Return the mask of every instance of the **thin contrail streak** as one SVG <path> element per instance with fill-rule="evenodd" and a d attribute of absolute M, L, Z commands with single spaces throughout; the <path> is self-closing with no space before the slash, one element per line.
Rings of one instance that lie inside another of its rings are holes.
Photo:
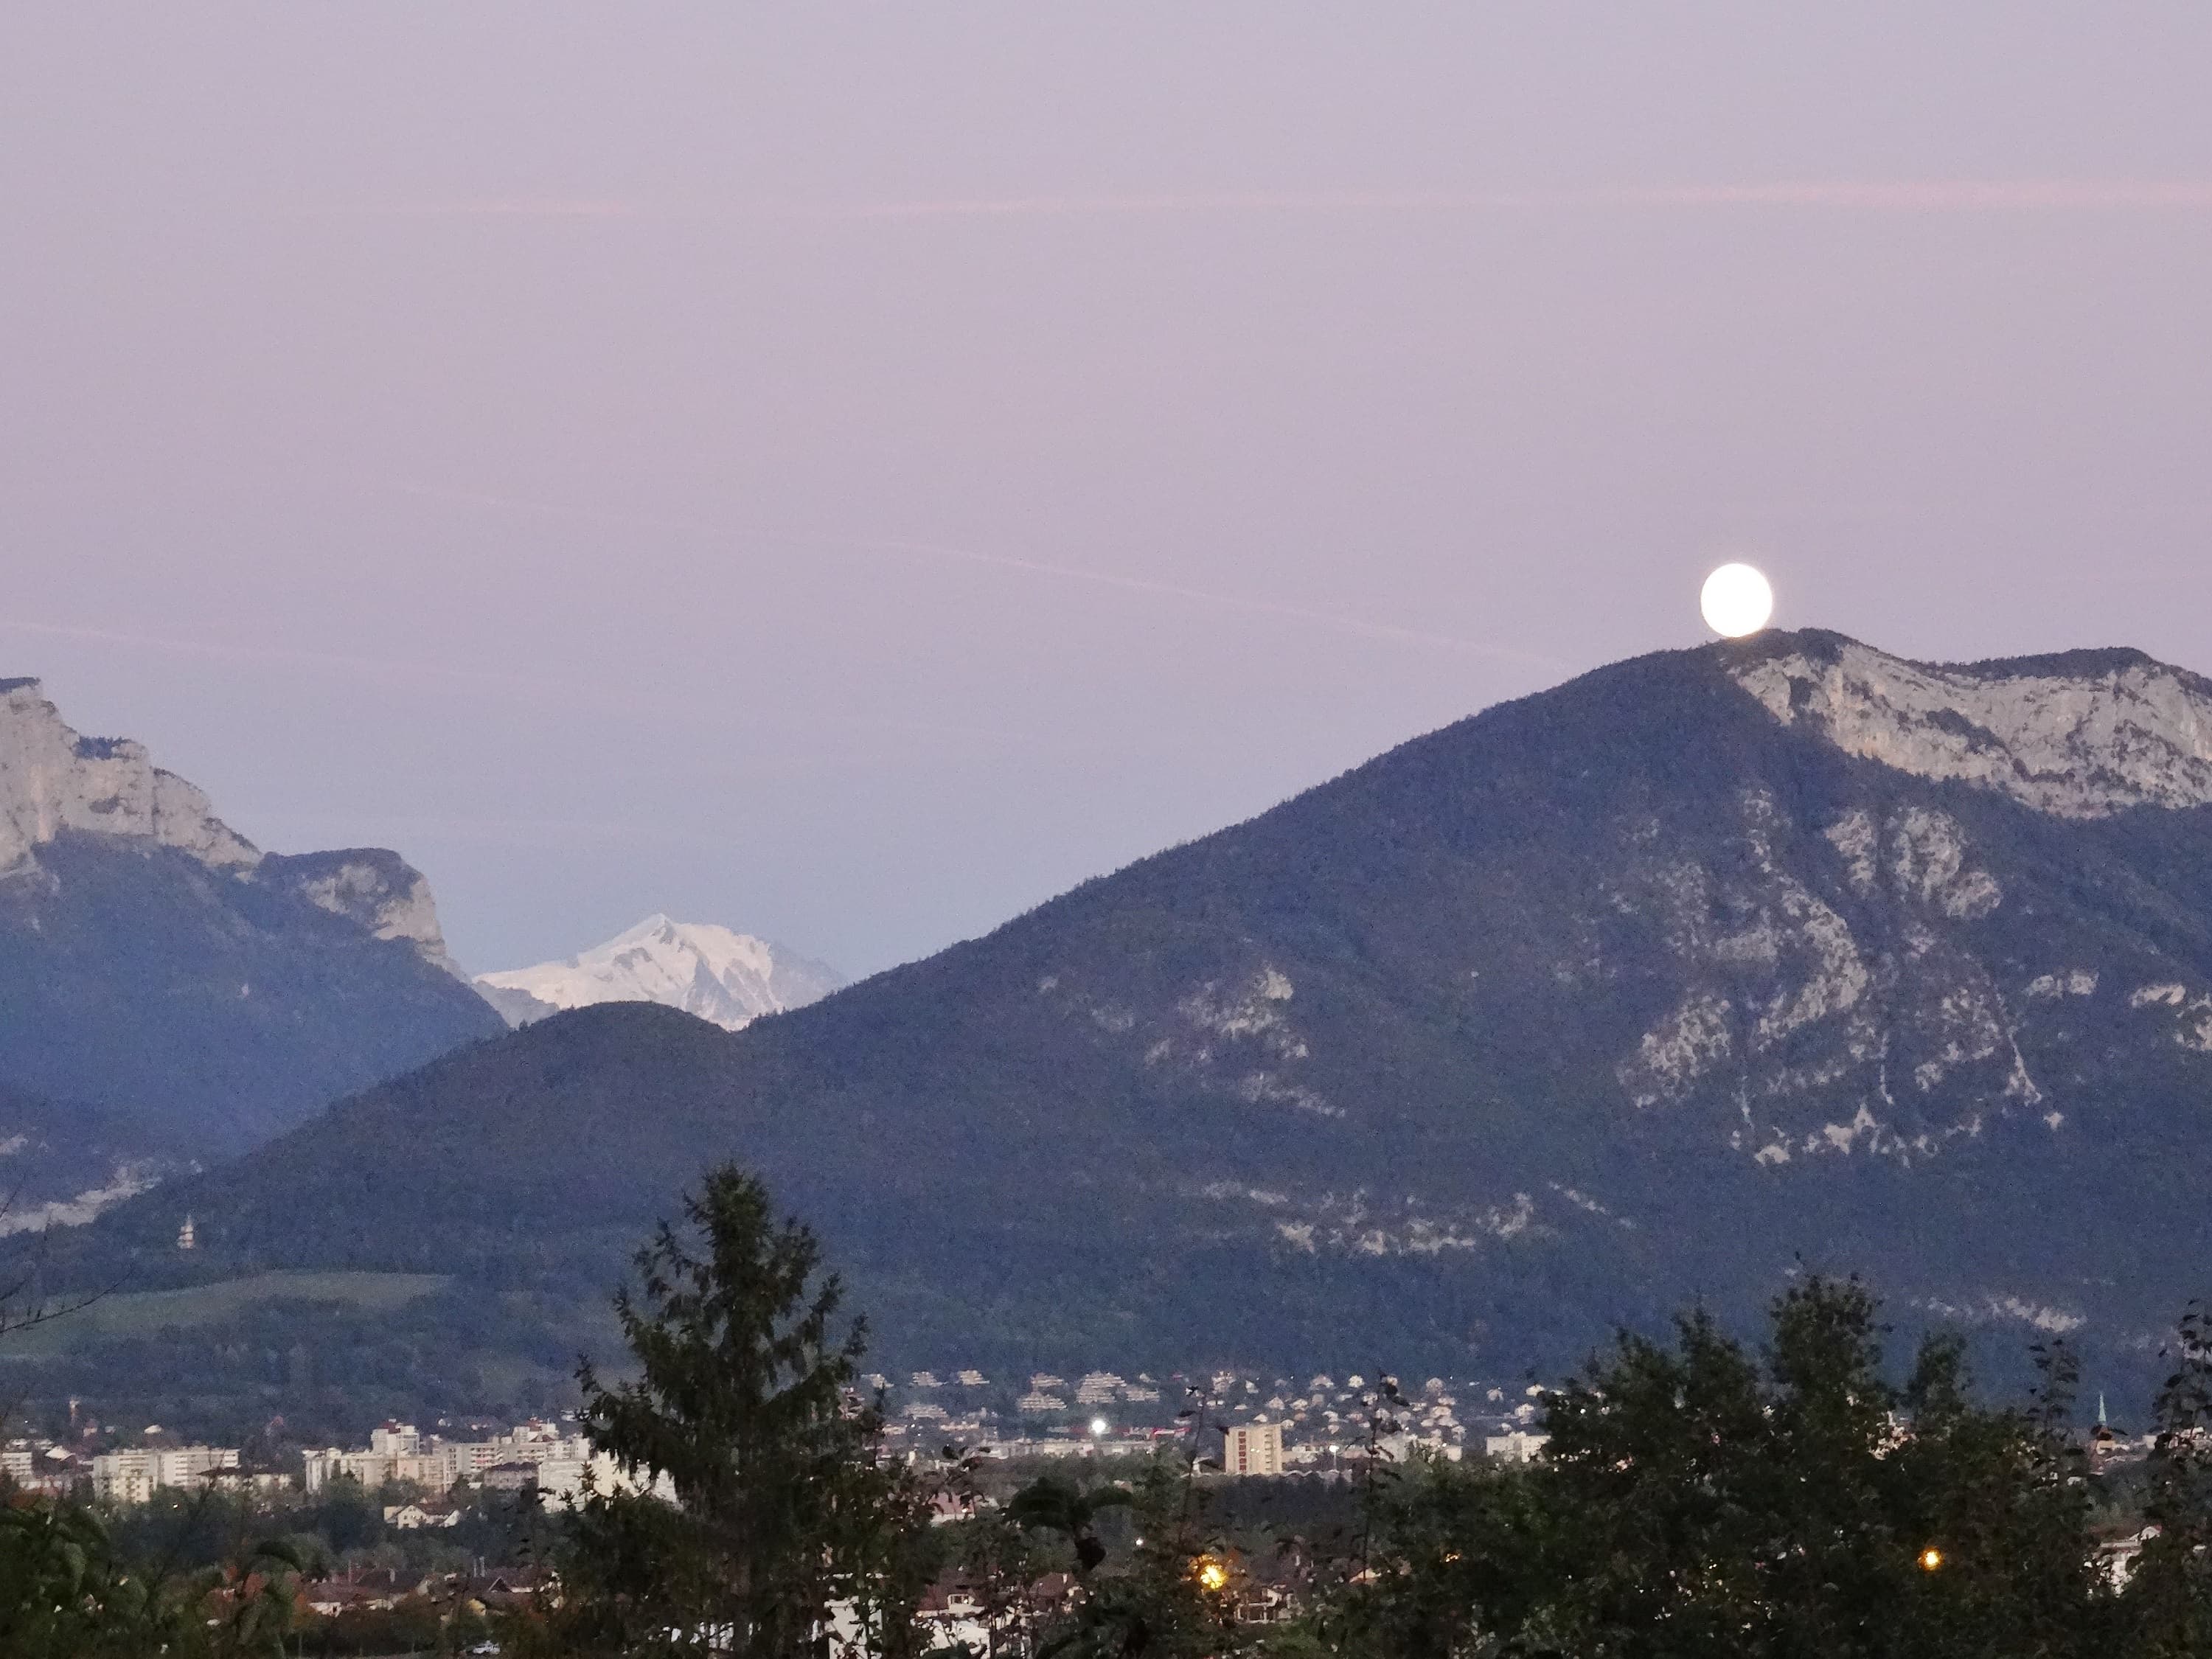
<path fill-rule="evenodd" d="M 2212 210 L 2212 180 L 2189 179 L 1819 179 L 1500 191 L 1395 190 L 1054 193 L 857 201 L 489 198 L 338 205 L 316 210 L 351 217 L 533 219 L 593 221 L 757 218 L 837 222 L 1194 216 L 1213 214 L 1356 214 L 1517 212 L 1551 210 L 1718 210 L 1751 208 L 1815 209 L 1908 213 L 2014 211 Z"/>
<path fill-rule="evenodd" d="M 749 539 L 786 545 L 971 563 L 1297 621 L 1361 636 L 1468 652 L 1551 672 L 1563 672 L 1567 665 L 1555 657 L 1472 639 L 1239 593 L 1054 563 L 1016 556 L 901 538 L 848 538 L 762 531 L 743 532 Z M 653 515 L 563 507 L 525 499 L 410 484 L 392 486 L 408 495 L 452 499 L 557 517 L 580 518 L 693 535 L 729 537 L 732 532 L 693 521 Z"/>
<path fill-rule="evenodd" d="M 1441 647 L 1501 658 L 1553 670 L 1563 665 L 1554 658 L 1474 640 L 1255 597 L 1056 564 L 1016 556 L 895 538 L 828 538 L 775 537 L 788 542 L 875 550 L 975 563 L 1096 584 L 1137 592 L 1181 599 L 1326 626 L 1365 637 Z"/>
<path fill-rule="evenodd" d="M 1150 216 L 1225 213 L 1327 213 L 1489 212 L 1566 209 L 1719 209 L 1748 207 L 1820 208 L 1893 211 L 2212 210 L 2212 180 L 1808 180 L 1767 183 L 1478 192 L 1413 191 L 1315 192 L 1295 191 L 962 198 L 812 207 L 795 211 L 830 219 Z"/>

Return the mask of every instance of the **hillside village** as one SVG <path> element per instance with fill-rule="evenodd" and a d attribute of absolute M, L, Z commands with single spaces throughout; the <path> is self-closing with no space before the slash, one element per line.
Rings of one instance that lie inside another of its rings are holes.
<path fill-rule="evenodd" d="M 1455 1461 L 1471 1455 L 1525 1462 L 1540 1449 L 1538 1387 L 1437 1377 L 1405 1390 L 1395 1378 L 1314 1374 L 1304 1381 L 1224 1370 L 1197 1377 L 1033 1372 L 1015 1390 L 968 1368 L 861 1378 L 884 1410 L 885 1445 L 903 1455 L 934 1455 L 948 1444 L 1000 1462 L 1143 1455 L 1187 1433 L 1190 1413 L 1202 1419 L 1228 1474 L 1329 1474 L 1378 1457 L 1401 1462 L 1421 1452 Z M 87 1415 L 77 1434 L 19 1436 L 0 1450 L 0 1471 L 20 1489 L 63 1494 L 79 1492 L 119 1508 L 146 1504 L 162 1490 L 319 1494 L 336 1482 L 397 1495 L 386 1517 L 401 1528 L 451 1524 L 474 1495 L 530 1492 L 550 1506 L 625 1484 L 611 1461 L 596 1455 L 573 1415 L 504 1425 L 484 1419 L 439 1421 L 427 1432 L 413 1424 L 388 1420 L 356 1446 L 292 1446 L 252 1457 L 238 1447 L 186 1443 L 154 1425 L 129 1438 Z M 1249 1447 L 1241 1469 L 1227 1449 Z"/>
<path fill-rule="evenodd" d="M 183 1442 L 154 1425 L 132 1437 L 103 1427 L 87 1411 L 74 1435 L 18 1437 L 0 1450 L 0 1479 L 21 1492 L 89 1500 L 118 1519 L 163 1502 L 190 1507 L 198 1494 L 225 1494 L 258 1514 L 308 1513 L 335 1500 L 368 1506 L 387 1540 L 419 1539 L 422 1548 L 358 1544 L 319 1573 L 303 1593 L 303 1608 L 324 1630 L 346 1630 L 378 1618 L 412 1619 L 431 1632 L 481 1628 L 483 1618 L 520 1613 L 561 1588 L 540 1569 L 468 1554 L 490 1547 L 514 1552 L 518 1514 L 562 1512 L 590 1491 L 635 1490 L 623 1471 L 594 1449 L 573 1414 L 505 1425 L 481 1419 L 381 1423 L 357 1446 L 240 1448 Z M 965 1368 L 860 1378 L 884 1413 L 884 1446 L 892 1457 L 927 1465 L 951 1446 L 1018 1480 L 1071 1459 L 1091 1460 L 1120 1478 L 1197 1436 L 1210 1480 L 1235 1482 L 1250 1477 L 1350 1484 L 1364 1468 L 1426 1455 L 1527 1461 L 1541 1448 L 1535 1389 L 1434 1377 L 1403 1394 L 1394 1379 L 1316 1374 L 1304 1381 L 1229 1370 L 1161 1378 L 1099 1370 L 1070 1377 L 1041 1371 L 1007 1385 Z M 1024 1587 L 1015 1607 L 998 1604 L 963 1571 L 948 1569 L 922 1597 L 919 1616 L 940 1644 L 1000 1640 L 1080 1604 L 1077 1580 L 1051 1571 Z M 1238 1577 L 1234 1603 L 1240 1623 L 1266 1625 L 1291 1614 L 1294 1590 L 1258 1564 Z M 997 1502 L 974 1492 L 965 1501 L 941 1504 L 933 1520 L 955 1521 Z"/>

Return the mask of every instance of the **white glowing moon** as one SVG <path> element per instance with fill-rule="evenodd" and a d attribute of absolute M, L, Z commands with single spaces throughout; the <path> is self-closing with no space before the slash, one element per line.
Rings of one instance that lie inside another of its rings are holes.
<path fill-rule="evenodd" d="M 1733 562 L 1715 568 L 1707 578 L 1701 591 L 1700 604 L 1704 619 L 1711 630 L 1724 637 L 1741 637 L 1758 632 L 1767 624 L 1773 611 L 1773 592 L 1764 574 L 1748 564 Z"/>

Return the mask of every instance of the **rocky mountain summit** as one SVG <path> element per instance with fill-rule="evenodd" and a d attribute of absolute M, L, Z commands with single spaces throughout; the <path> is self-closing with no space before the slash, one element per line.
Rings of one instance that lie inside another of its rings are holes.
<path fill-rule="evenodd" d="M 2111 1384 L 2153 1365 L 2161 1329 L 2202 1284 L 2212 1112 L 2212 686 L 2135 653 L 2103 650 L 1965 666 L 1912 664 L 1828 633 L 1779 633 L 1628 660 L 1422 737 L 1251 820 L 1085 884 L 995 931 L 732 1037 L 652 1008 L 596 1008 L 453 1057 L 353 1102 L 234 1167 L 124 1205 L 91 1233 L 135 1262 L 155 1261 L 188 1203 L 201 1222 L 203 1273 L 232 1262 L 407 1268 L 466 1262 L 474 1285 L 605 1284 L 635 1236 L 713 1157 L 742 1158 L 824 1233 L 890 1352 L 916 1363 L 1222 1359 L 1345 1365 L 1377 1355 L 1496 1374 L 1571 1364 L 1620 1320 L 1646 1323 L 1694 1297 L 1734 1319 L 1808 1269 L 1870 1273 L 1900 1318 L 1961 1322 L 2004 1355 L 2054 1332 L 2081 1341 Z M 367 1184 L 396 1211 L 379 1234 L 314 1222 Z M 426 1170 L 404 1149 L 433 1134 L 443 1152 Z"/>
<path fill-rule="evenodd" d="M 428 884 L 396 854 L 376 848 L 283 856 L 263 853 L 216 817 L 205 795 L 129 739 L 87 738 L 70 729 L 33 679 L 0 680 L 0 1082 L 49 1099 L 88 1103 L 161 1128 L 165 1144 L 227 1150 L 299 1121 L 332 1098 L 500 1028 L 449 962 Z"/>
<path fill-rule="evenodd" d="M 129 739 L 84 738 L 65 725 L 35 678 L 0 679 L 0 871 L 15 872 L 43 846 L 73 830 L 183 851 L 209 867 L 251 869 L 261 855 L 214 817 L 206 796 L 184 780 L 153 766 L 143 746 Z"/>
<path fill-rule="evenodd" d="M 559 1011 L 610 1002 L 651 1002 L 690 1013 L 729 1030 L 738 1030 L 761 1017 L 806 1006 L 842 987 L 835 970 L 759 939 L 709 924 L 678 923 L 658 913 L 599 946 L 564 960 L 479 975 L 474 982 L 513 1026 L 525 1024 Z"/>
<path fill-rule="evenodd" d="M 1770 650 L 1739 665 L 1731 676 L 1786 726 L 1801 720 L 1838 749 L 1922 778 L 1962 781 L 1998 791 L 2041 811 L 2070 817 L 2102 817 L 2135 806 L 2192 807 L 2212 802 L 2212 682 L 2126 649 L 1948 668 L 1906 663 L 1837 635 L 1779 636 Z"/>

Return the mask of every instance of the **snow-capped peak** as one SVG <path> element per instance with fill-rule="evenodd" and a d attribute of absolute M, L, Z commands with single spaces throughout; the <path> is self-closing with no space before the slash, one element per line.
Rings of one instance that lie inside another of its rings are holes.
<path fill-rule="evenodd" d="M 678 922 L 657 913 L 613 939 L 567 960 L 479 975 L 476 986 L 513 1025 L 520 1025 L 555 1012 L 611 1001 L 644 1001 L 674 1007 L 735 1031 L 759 1016 L 803 1006 L 841 988 L 842 981 L 834 970 L 755 937 L 710 924 Z"/>

